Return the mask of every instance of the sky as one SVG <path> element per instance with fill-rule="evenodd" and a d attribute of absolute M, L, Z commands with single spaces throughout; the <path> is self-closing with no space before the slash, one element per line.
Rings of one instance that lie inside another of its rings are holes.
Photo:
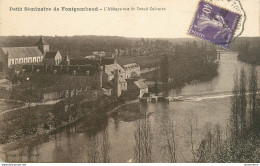
<path fill-rule="evenodd" d="M 177 38 L 188 37 L 187 32 L 192 21 L 199 0 L 0 0 L 0 36 L 17 35 L 35 35 L 52 36 L 56 35 L 61 36 L 86 35 L 119 36 L 130 37 L 161 38 Z M 260 19 L 259 14 L 259 0 L 241 0 L 241 3 L 246 13 L 247 18 L 242 36 L 259 36 L 259 23 Z M 50 8 L 59 7 L 98 7 L 103 11 L 93 12 L 60 12 L 62 11 L 40 12 L 10 11 L 10 7 L 16 8 L 17 7 L 46 7 Z M 104 7 L 128 8 L 135 7 L 136 11 L 127 11 L 115 12 L 104 11 Z M 165 8 L 165 11 L 137 11 L 137 7 L 142 8 L 149 7 Z"/>

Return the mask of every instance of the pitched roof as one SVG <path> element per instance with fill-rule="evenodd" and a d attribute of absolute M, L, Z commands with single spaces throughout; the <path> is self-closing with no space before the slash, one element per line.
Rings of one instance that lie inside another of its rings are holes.
<path fill-rule="evenodd" d="M 115 59 L 114 58 L 106 57 L 101 59 L 101 64 L 103 65 L 107 65 L 114 64 L 115 63 Z"/>
<path fill-rule="evenodd" d="M 90 65 L 95 65 L 100 63 L 100 60 L 95 60 L 97 59 L 91 60 L 93 59 L 79 58 L 75 59 L 71 58 L 70 60 L 70 64 L 73 65 L 85 65 L 90 64 L 88 65 L 92 64 Z"/>
<path fill-rule="evenodd" d="M 34 57 L 43 56 L 42 52 L 37 48 L 39 47 L 2 47 L 3 52 L 6 54 L 8 54 L 8 58 L 19 58 L 30 57 Z"/>
<path fill-rule="evenodd" d="M 139 81 L 134 81 L 135 85 L 139 88 L 142 89 L 147 88 L 147 86 L 143 80 L 137 80 Z"/>
<path fill-rule="evenodd" d="M 105 65 L 105 73 L 108 75 L 113 75 L 113 72 L 116 70 L 114 69 L 118 69 L 120 73 L 124 73 L 126 71 L 117 63 L 109 65 Z"/>
<path fill-rule="evenodd" d="M 115 87 L 115 82 L 114 77 L 113 79 L 107 82 L 104 86 L 104 88 L 111 88 Z M 120 77 L 119 78 L 119 83 L 125 83 L 128 82 Z"/>
<path fill-rule="evenodd" d="M 58 51 L 51 51 L 53 52 L 48 52 L 45 54 L 45 58 L 55 58 L 56 54 L 57 56 Z"/>

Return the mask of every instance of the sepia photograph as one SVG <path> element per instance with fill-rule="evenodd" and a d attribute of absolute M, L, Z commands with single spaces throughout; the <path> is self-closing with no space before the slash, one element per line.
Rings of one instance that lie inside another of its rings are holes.
<path fill-rule="evenodd" d="M 104 1 L 64 0 L 53 1 L 49 0 L 0 0 L 0 163 L 152 163 L 256 163 L 260 163 L 260 29 L 260 0 L 152 0 L 108 0 Z"/>

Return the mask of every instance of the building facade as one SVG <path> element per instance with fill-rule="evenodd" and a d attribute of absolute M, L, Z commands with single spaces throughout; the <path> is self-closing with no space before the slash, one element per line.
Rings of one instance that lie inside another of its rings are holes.
<path fill-rule="evenodd" d="M 132 80 L 128 82 L 128 91 L 131 95 L 132 96 L 138 97 L 139 98 L 144 97 L 142 96 L 146 93 L 148 93 L 148 87 L 145 83 L 143 79 L 142 81 L 141 79 L 139 80 Z"/>
<path fill-rule="evenodd" d="M 47 52 L 45 55 L 44 61 L 46 65 L 59 65 L 61 63 L 62 59 L 62 57 L 59 51 L 54 51 L 50 52 Z"/>
<path fill-rule="evenodd" d="M 49 53 L 49 44 L 44 41 L 43 37 L 42 36 L 38 42 L 37 42 L 35 46 L 27 47 L 4 47 L 0 48 L 0 80 L 2 76 L 2 78 L 6 78 L 8 75 L 11 68 L 15 65 L 31 64 L 42 63 L 45 55 L 48 51 Z"/>
<path fill-rule="evenodd" d="M 129 64 L 123 65 L 123 67 L 126 72 L 126 79 L 132 78 L 136 78 L 140 77 L 140 72 L 141 74 L 140 70 L 140 66 L 139 65 L 135 63 L 133 63 Z"/>
<path fill-rule="evenodd" d="M 115 70 L 118 70 L 119 74 L 119 79 L 123 81 L 124 80 L 126 79 L 126 71 L 117 63 L 113 63 L 115 64 L 105 65 L 103 67 L 103 85 L 110 81 L 114 78 L 114 74 Z"/>

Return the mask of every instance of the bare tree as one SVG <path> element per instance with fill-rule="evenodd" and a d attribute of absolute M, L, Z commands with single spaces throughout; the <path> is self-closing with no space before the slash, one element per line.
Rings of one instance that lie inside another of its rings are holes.
<path fill-rule="evenodd" d="M 87 159 L 89 163 L 96 163 L 101 162 L 100 159 L 99 144 L 99 138 L 96 136 L 93 136 L 89 137 L 89 139 L 87 143 Z"/>
<path fill-rule="evenodd" d="M 196 158 L 194 144 L 194 125 L 195 125 L 193 121 L 194 114 L 193 116 L 192 112 L 188 112 L 190 113 L 186 115 L 188 119 L 186 120 L 188 120 L 189 128 L 189 133 L 188 131 L 190 138 L 191 148 L 193 156 L 193 161 L 196 161 Z"/>
<path fill-rule="evenodd" d="M 237 70 L 234 76 L 234 82 L 233 95 L 231 99 L 232 106 L 231 107 L 231 111 L 230 126 L 230 130 L 233 140 L 234 138 L 234 143 L 237 144 L 237 140 L 239 139 L 240 130 L 239 129 L 239 124 L 240 106 L 239 88 L 238 79 L 238 73 Z"/>
<path fill-rule="evenodd" d="M 240 118 L 241 132 L 241 136 L 243 137 L 246 131 L 246 113 L 247 105 L 246 92 L 247 80 L 244 68 L 242 68 L 240 72 L 240 85 L 239 89 L 240 103 Z"/>
<path fill-rule="evenodd" d="M 258 90 L 257 75 L 256 67 L 253 65 L 252 65 L 250 70 L 249 87 L 249 98 L 250 114 L 250 125 L 254 125 L 252 126 L 254 127 L 257 120 L 256 117 L 257 117 L 256 113 L 257 109 L 256 111 L 257 103 L 257 94 Z"/>
<path fill-rule="evenodd" d="M 152 136 L 150 122 L 148 118 L 147 117 L 146 109 L 144 110 L 145 118 L 137 120 L 135 136 L 135 143 L 134 150 L 135 154 L 134 158 L 135 162 L 142 163 L 147 163 L 152 162 Z"/>
<path fill-rule="evenodd" d="M 107 129 L 108 131 L 107 127 L 102 133 L 102 146 L 101 150 L 102 160 L 103 163 L 109 163 L 110 161 L 110 148 L 109 137 Z"/>

